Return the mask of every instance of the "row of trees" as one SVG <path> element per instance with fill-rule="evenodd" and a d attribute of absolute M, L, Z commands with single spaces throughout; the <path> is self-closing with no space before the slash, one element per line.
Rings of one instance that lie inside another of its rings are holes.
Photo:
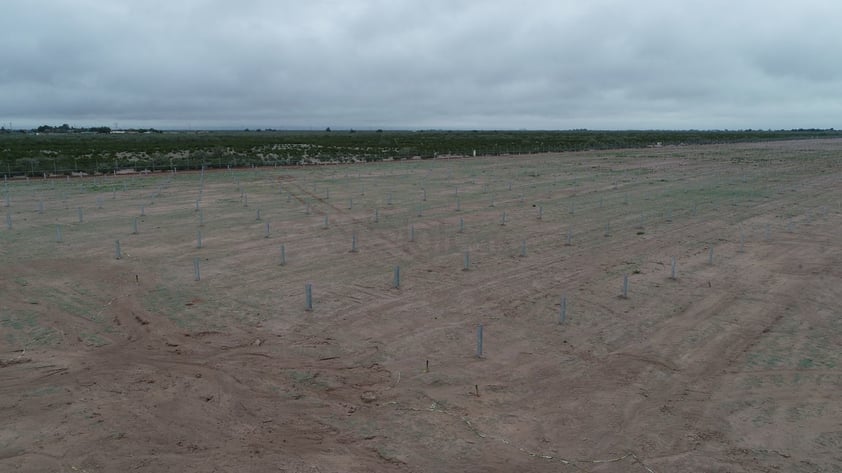
<path fill-rule="evenodd" d="M 35 131 L 42 133 L 81 133 L 85 132 L 90 133 L 111 133 L 111 128 L 106 126 L 98 127 L 76 128 L 72 127 L 65 123 L 59 126 L 41 125 Z"/>
<path fill-rule="evenodd" d="M 556 131 L 447 131 L 435 130 L 413 131 L 361 131 L 341 133 L 327 131 L 197 132 L 133 133 L 79 133 L 68 131 L 76 129 L 64 125 L 45 129 L 62 129 L 66 132 L 34 134 L 0 133 L 0 173 L 19 174 L 65 173 L 71 171 L 106 172 L 127 167 L 155 169 L 197 169 L 201 167 L 233 167 L 257 165 L 293 165 L 315 161 L 328 162 L 370 161 L 419 157 L 424 159 L 444 156 L 498 155 L 629 148 L 691 144 L 722 143 L 840 137 L 842 133 L 834 130 L 817 130 L 661 131 L 655 130 L 633 131 L 600 131 L 578 130 Z"/>
<path fill-rule="evenodd" d="M 32 131 L 39 133 L 68 134 L 71 133 L 92 133 L 107 134 L 112 133 L 113 129 L 107 126 L 91 127 L 72 127 L 66 123 L 59 126 L 42 125 Z M 143 129 L 134 128 L 130 129 L 119 130 L 116 132 L 125 133 L 162 133 L 161 131 L 153 128 Z"/>

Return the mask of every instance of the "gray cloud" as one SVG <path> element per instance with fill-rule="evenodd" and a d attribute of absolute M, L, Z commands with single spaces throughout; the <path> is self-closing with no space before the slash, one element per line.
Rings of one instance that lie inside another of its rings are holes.
<path fill-rule="evenodd" d="M 93 125 L 119 123 L 124 126 L 338 127 L 571 128 L 753 128 L 837 127 L 842 111 L 842 64 L 836 59 L 842 40 L 836 29 L 842 17 L 842 4 L 831 0 L 674 2 L 664 0 L 563 2 L 548 0 L 495 1 L 317 0 L 305 2 L 193 0 L 171 1 L 46 0 L 37 4 L 14 0 L 4 3 L 0 23 L 4 48 L 0 49 L 0 121 L 23 126 L 62 122 Z"/>

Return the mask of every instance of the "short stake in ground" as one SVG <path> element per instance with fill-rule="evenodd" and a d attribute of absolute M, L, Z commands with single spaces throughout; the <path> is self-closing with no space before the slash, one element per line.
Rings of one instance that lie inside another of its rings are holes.
<path fill-rule="evenodd" d="M 313 311 L 312 292 L 312 283 L 305 283 L 305 310 L 309 311 Z"/>
<path fill-rule="evenodd" d="M 476 358 L 483 358 L 483 325 L 479 324 L 477 327 L 476 353 Z"/>
<path fill-rule="evenodd" d="M 562 324 L 566 321 L 567 315 L 567 298 L 565 294 L 561 299 L 560 306 L 560 310 L 558 316 L 558 324 Z"/>

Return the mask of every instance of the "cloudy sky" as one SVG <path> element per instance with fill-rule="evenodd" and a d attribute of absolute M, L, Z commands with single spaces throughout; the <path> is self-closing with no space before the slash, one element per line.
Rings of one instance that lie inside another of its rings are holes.
<path fill-rule="evenodd" d="M 39 0 L 2 0 L 0 8 L 0 124 L 22 128 L 43 124 L 100 125 L 126 127 L 331 128 L 588 129 L 647 129 L 842 128 L 842 2 L 835 0 L 476 0 Z"/>

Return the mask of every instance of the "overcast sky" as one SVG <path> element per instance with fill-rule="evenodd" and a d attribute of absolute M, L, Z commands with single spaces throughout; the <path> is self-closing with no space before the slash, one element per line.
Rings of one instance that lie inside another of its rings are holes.
<path fill-rule="evenodd" d="M 515 1 L 419 0 L 39 0 L 1 0 L 0 13 L 0 124 L 16 128 L 55 124 L 174 128 L 322 128 L 597 129 L 693 129 L 842 128 L 842 0 L 519 0 Z"/>

